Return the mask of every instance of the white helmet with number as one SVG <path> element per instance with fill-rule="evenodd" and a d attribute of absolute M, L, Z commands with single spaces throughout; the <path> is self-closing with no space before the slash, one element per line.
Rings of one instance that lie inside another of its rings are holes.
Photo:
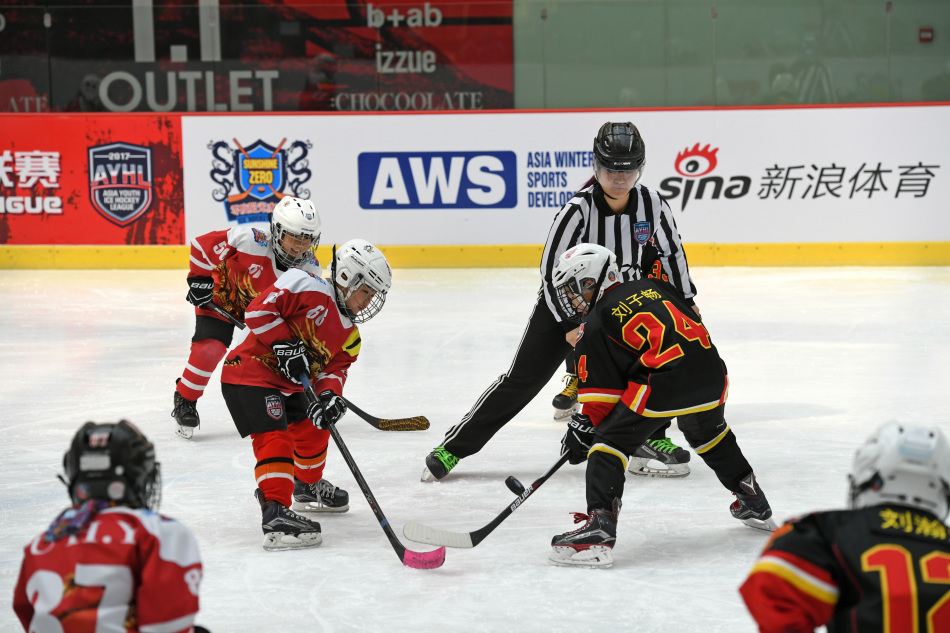
<path fill-rule="evenodd" d="M 272 241 L 276 259 L 286 267 L 295 267 L 304 262 L 307 256 L 307 252 L 319 244 L 321 232 L 321 221 L 314 205 L 311 201 L 286 195 L 278 202 L 273 211 L 270 224 Z"/>
<path fill-rule="evenodd" d="M 601 297 L 606 289 L 620 281 L 620 277 L 615 255 L 608 248 L 595 244 L 582 243 L 564 252 L 555 263 L 552 278 L 552 282 L 560 310 L 565 319 L 580 323 L 591 309 Z"/>
<path fill-rule="evenodd" d="M 334 253 L 331 275 L 336 288 L 336 298 L 339 309 L 355 323 L 361 323 L 369 320 L 381 310 L 392 282 L 392 272 L 387 260 L 380 250 L 364 239 L 353 239 L 342 244 Z M 364 286 L 372 293 L 361 299 L 359 306 L 352 309 L 346 303 Z"/>
<path fill-rule="evenodd" d="M 946 517 L 950 508 L 950 445 L 939 427 L 926 428 L 891 421 L 882 426 L 856 451 L 850 476 L 849 506 L 854 509 L 881 504 L 892 503 L 916 508 L 930 512 L 942 520 Z"/>

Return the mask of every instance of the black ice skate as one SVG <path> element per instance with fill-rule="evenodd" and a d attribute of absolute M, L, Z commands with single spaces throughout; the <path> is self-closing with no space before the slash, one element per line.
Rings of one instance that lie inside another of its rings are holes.
<path fill-rule="evenodd" d="M 578 566 L 592 568 L 608 568 L 613 565 L 612 550 L 616 540 L 617 517 L 621 506 L 621 499 L 615 499 L 611 509 L 596 509 L 589 515 L 578 513 L 574 514 L 575 523 L 586 522 L 581 528 L 556 536 L 552 540 L 552 550 L 549 556 L 549 562 L 559 566 Z"/>
<path fill-rule="evenodd" d="M 189 400 L 185 398 L 176 390 L 173 397 L 174 406 L 171 416 L 176 420 L 178 427 L 176 430 L 177 435 L 185 439 L 191 439 L 195 429 L 199 426 L 200 422 L 199 416 L 196 407 L 196 401 Z"/>
<path fill-rule="evenodd" d="M 460 459 L 456 457 L 444 447 L 440 446 L 432 450 L 425 460 L 426 465 L 421 477 L 421 482 L 429 481 L 430 479 L 441 480 L 459 463 Z"/>
<path fill-rule="evenodd" d="M 569 374 L 564 376 L 565 387 L 560 393 L 555 396 L 552 402 L 554 409 L 554 420 L 560 420 L 570 418 L 573 413 L 580 410 L 578 403 L 578 379 L 576 375 Z"/>
<path fill-rule="evenodd" d="M 688 463 L 690 461 L 691 455 L 689 451 L 676 445 L 668 438 L 664 438 L 657 440 L 649 440 L 636 449 L 628 464 L 628 473 L 643 476 L 675 478 L 688 476 L 691 472 Z"/>
<path fill-rule="evenodd" d="M 747 477 L 740 481 L 741 492 L 734 493 L 737 499 L 730 505 L 730 511 L 732 515 L 750 527 L 767 531 L 773 531 L 777 527 L 772 517 L 772 510 L 753 473 L 750 473 Z"/>
<path fill-rule="evenodd" d="M 325 512 L 340 513 L 348 511 L 348 493 L 334 485 L 324 478 L 314 484 L 308 484 L 299 480 L 295 479 L 294 498 L 293 510 L 300 512 Z"/>
<path fill-rule="evenodd" d="M 264 533 L 263 548 L 268 551 L 317 547 L 322 543 L 321 529 L 319 524 L 297 514 L 285 506 L 274 500 L 265 500 L 262 492 L 257 488 L 255 495 L 261 505 L 262 515 L 262 529 Z"/>

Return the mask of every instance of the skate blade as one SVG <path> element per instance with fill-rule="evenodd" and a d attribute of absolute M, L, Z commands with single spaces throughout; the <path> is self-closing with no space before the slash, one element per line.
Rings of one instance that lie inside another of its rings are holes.
<path fill-rule="evenodd" d="M 575 403 L 571 408 L 567 409 L 560 409 L 554 408 L 553 419 L 558 421 L 567 419 L 571 417 L 574 413 L 580 410 L 580 405 Z"/>
<path fill-rule="evenodd" d="M 297 512 L 322 513 L 340 513 L 347 512 L 349 508 L 349 504 L 338 507 L 330 507 L 321 503 L 313 502 L 303 502 L 295 501 L 291 509 Z"/>
<path fill-rule="evenodd" d="M 182 438 L 187 440 L 191 440 L 193 436 L 195 428 L 179 425 L 177 425 L 176 431 L 176 435 Z"/>
<path fill-rule="evenodd" d="M 581 567 L 597 569 L 605 569 L 611 567 L 613 563 L 611 548 L 603 546 L 592 546 L 585 550 L 576 550 L 572 547 L 560 546 L 553 546 L 549 558 L 549 563 L 559 566 L 570 567 Z"/>
<path fill-rule="evenodd" d="M 740 519 L 744 524 L 752 528 L 764 531 L 771 532 L 777 529 L 777 525 L 771 517 L 763 520 L 752 518 Z"/>
<path fill-rule="evenodd" d="M 422 482 L 434 481 L 436 482 L 441 481 L 435 477 L 427 467 L 425 467 L 422 473 L 420 480 Z"/>
<path fill-rule="evenodd" d="M 316 547 L 322 544 L 322 535 L 318 532 L 311 532 L 294 535 L 281 532 L 272 532 L 264 535 L 263 545 L 263 549 L 267 551 L 278 551 L 290 549 L 299 549 Z"/>
<path fill-rule="evenodd" d="M 655 466 L 662 463 L 655 460 L 651 460 L 642 458 L 630 458 L 629 463 L 628 470 L 631 474 L 639 476 L 669 478 L 678 478 L 687 477 L 691 471 L 688 464 L 674 464 Z"/>

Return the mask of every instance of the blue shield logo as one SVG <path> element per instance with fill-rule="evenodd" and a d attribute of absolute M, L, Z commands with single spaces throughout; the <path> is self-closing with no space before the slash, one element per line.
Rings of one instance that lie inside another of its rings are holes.
<path fill-rule="evenodd" d="M 636 222 L 633 227 L 634 237 L 637 242 L 642 245 L 647 243 L 650 239 L 652 235 L 651 226 L 651 222 Z"/>
<path fill-rule="evenodd" d="M 262 141 L 258 140 L 247 148 L 242 148 L 234 152 L 235 164 L 235 178 L 237 186 L 240 192 L 258 200 L 264 200 L 273 197 L 283 189 L 286 176 L 286 169 L 284 152 L 279 147 L 275 148 Z"/>

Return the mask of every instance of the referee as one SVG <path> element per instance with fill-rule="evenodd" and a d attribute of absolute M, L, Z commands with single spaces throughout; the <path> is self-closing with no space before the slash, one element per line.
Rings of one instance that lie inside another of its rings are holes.
<path fill-rule="evenodd" d="M 693 299 L 696 289 L 690 277 L 680 237 L 669 205 L 658 193 L 639 184 L 645 162 L 645 143 L 633 123 L 606 122 L 593 140 L 594 176 L 558 211 L 548 235 L 541 261 L 542 284 L 535 305 L 510 368 L 491 384 L 461 421 L 449 429 L 442 443 L 426 457 L 422 480 L 444 478 L 463 458 L 476 453 L 535 397 L 565 360 L 569 374 L 575 374 L 572 352 L 578 328 L 560 314 L 552 283 L 553 267 L 562 253 L 580 243 L 600 244 L 615 253 L 623 282 L 648 276 L 665 278 L 681 290 L 686 301 L 699 317 L 699 310 Z M 668 424 L 656 432 L 637 452 L 630 461 L 630 471 L 636 474 L 667 476 L 689 475 L 689 452 L 673 444 L 664 434 Z M 646 466 L 650 458 L 665 463 L 667 470 L 652 469 Z"/>

